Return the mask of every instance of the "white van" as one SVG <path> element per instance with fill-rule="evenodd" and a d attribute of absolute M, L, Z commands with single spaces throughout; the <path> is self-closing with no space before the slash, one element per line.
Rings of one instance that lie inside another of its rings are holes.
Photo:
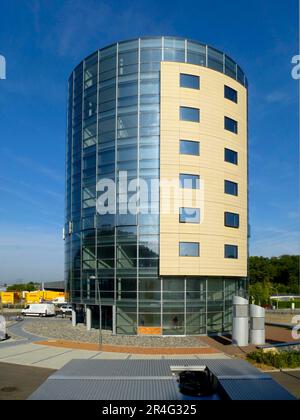
<path fill-rule="evenodd" d="M 22 310 L 22 315 L 27 316 L 41 316 L 45 317 L 50 316 L 55 316 L 55 305 L 53 304 L 31 304 L 26 307 L 26 308 Z"/>
<path fill-rule="evenodd" d="M 64 295 L 63 297 L 59 297 L 54 299 L 53 300 L 52 302 L 56 305 L 66 304 L 64 303 L 66 303 Z"/>

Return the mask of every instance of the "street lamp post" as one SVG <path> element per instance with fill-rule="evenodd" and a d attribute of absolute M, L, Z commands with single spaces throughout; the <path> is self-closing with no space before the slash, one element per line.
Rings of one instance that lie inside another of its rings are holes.
<path fill-rule="evenodd" d="M 95 282 L 96 297 L 98 295 L 99 316 L 99 346 L 102 347 L 102 341 L 103 343 L 102 336 L 102 311 L 101 296 L 98 277 L 92 276 L 88 279 L 96 281 Z"/>

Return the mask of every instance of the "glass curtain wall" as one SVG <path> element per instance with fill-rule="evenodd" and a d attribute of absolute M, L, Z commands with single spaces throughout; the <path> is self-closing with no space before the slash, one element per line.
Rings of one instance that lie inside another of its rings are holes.
<path fill-rule="evenodd" d="M 96 52 L 75 68 L 69 80 L 66 164 L 66 177 L 65 272 L 67 289 L 71 296 L 71 302 L 81 304 L 97 304 L 99 291 L 103 305 L 116 307 L 116 334 L 137 334 L 139 327 L 160 327 L 164 335 L 205 334 L 209 331 L 220 332 L 229 327 L 232 295 L 236 290 L 237 280 L 190 278 L 159 278 L 159 214 L 154 214 L 159 207 L 159 193 L 152 195 L 152 214 L 146 197 L 142 197 L 134 214 L 126 214 L 124 208 L 135 193 L 117 195 L 116 214 L 96 215 L 97 183 L 104 179 L 115 181 L 118 188 L 121 175 L 126 170 L 128 182 L 135 180 L 139 183 L 142 179 L 150 186 L 151 180 L 159 179 L 160 125 L 160 62 L 165 61 L 187 62 L 208 67 L 224 73 L 247 86 L 247 81 L 241 69 L 226 55 L 205 45 L 187 40 L 174 38 L 146 38 L 116 44 Z"/>

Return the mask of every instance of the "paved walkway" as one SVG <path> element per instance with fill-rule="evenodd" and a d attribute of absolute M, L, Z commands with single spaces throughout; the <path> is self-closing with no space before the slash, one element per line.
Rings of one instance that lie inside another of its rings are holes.
<path fill-rule="evenodd" d="M 166 356 L 158 354 L 146 355 L 136 355 L 125 353 L 114 353 L 102 351 L 81 350 L 77 350 L 57 347 L 53 347 L 49 345 L 41 345 L 33 343 L 28 343 L 24 344 L 12 345 L 4 347 L 0 343 L 0 362 L 29 366 L 42 367 L 52 369 L 59 369 L 73 359 L 123 359 L 159 359 L 167 357 L 183 359 L 183 355 L 178 355 Z M 189 359 L 213 358 L 220 359 L 229 358 L 221 353 L 220 354 L 202 355 L 184 355 L 184 358 Z"/>
<path fill-rule="evenodd" d="M 225 336 L 221 337 L 218 336 L 214 337 L 201 337 L 201 340 L 206 344 L 212 348 L 216 349 L 230 356 L 236 357 L 243 356 L 249 353 L 256 351 L 258 347 L 251 345 L 243 348 L 232 346 L 230 338 Z M 272 344 L 299 342 L 299 340 L 293 340 L 292 335 L 291 329 L 286 328 L 282 327 L 266 326 L 266 343 L 271 345 Z"/>
<path fill-rule="evenodd" d="M 225 359 L 229 357 L 206 346 L 193 349 L 175 349 L 181 354 L 175 354 L 167 355 L 169 349 L 172 354 L 173 349 L 162 348 L 158 349 L 152 347 L 150 350 L 152 354 L 147 354 L 147 349 L 141 349 L 140 354 L 133 354 L 133 352 L 139 353 L 139 349 L 130 347 L 125 348 L 120 347 L 109 348 L 112 346 L 106 346 L 100 351 L 98 345 L 85 343 L 73 343 L 54 340 L 45 340 L 37 335 L 30 334 L 23 329 L 27 321 L 24 321 L 9 327 L 9 332 L 18 337 L 18 340 L 10 340 L 0 343 L 0 362 L 26 366 L 31 366 L 52 369 L 59 369 L 73 359 L 148 359 L 175 358 L 198 359 L 204 358 Z"/>

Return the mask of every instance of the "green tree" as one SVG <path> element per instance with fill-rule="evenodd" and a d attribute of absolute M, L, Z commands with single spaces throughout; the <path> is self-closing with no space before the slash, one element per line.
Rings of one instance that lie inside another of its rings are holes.
<path fill-rule="evenodd" d="M 284 256 L 271 258 L 259 257 L 250 257 L 249 264 L 250 283 L 252 287 L 257 283 L 271 283 L 272 287 L 278 289 L 278 293 L 300 293 L 299 284 L 299 256 L 282 255 Z"/>
<path fill-rule="evenodd" d="M 31 282 L 30 282 L 26 284 L 13 284 L 7 287 L 7 291 L 16 291 L 20 292 L 25 291 L 33 291 L 38 290 L 39 286 L 39 284 Z"/>
<path fill-rule="evenodd" d="M 272 287 L 270 282 L 264 282 L 260 283 L 258 282 L 251 285 L 249 287 L 249 292 L 250 302 L 257 305 L 261 306 L 265 306 L 270 304 L 270 298 Z"/>

